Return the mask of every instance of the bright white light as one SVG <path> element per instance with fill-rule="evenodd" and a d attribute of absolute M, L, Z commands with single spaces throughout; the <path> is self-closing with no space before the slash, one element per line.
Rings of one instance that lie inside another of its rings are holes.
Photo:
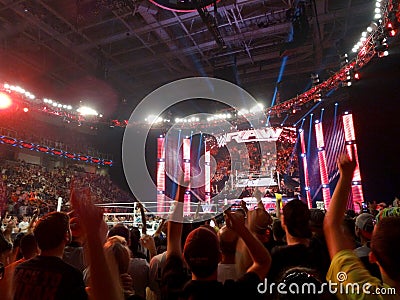
<path fill-rule="evenodd" d="M 22 88 L 18 86 L 16 88 L 17 93 L 18 92 L 24 94 L 25 92 L 26 91 Z"/>
<path fill-rule="evenodd" d="M 358 48 L 353 48 L 352 51 L 354 53 L 356 53 L 358 50 Z"/>
<path fill-rule="evenodd" d="M 154 115 L 150 115 L 144 120 L 151 124 L 155 123 L 159 123 L 163 121 L 163 118 L 162 117 L 158 117 Z"/>
<path fill-rule="evenodd" d="M 389 52 L 387 50 L 383 52 L 383 56 L 388 56 L 389 54 Z"/>
<path fill-rule="evenodd" d="M 62 104 L 58 104 L 57 106 L 58 108 L 62 108 L 63 105 Z"/>
<path fill-rule="evenodd" d="M 71 104 L 70 106 L 69 104 L 67 107 L 68 110 L 71 110 L 72 108 Z"/>
<path fill-rule="evenodd" d="M 10 85 L 6 83 L 5 85 L 4 83 L 4 88 L 7 89 L 11 88 L 10 87 Z"/>
<path fill-rule="evenodd" d="M 366 37 L 361 37 L 360 40 L 361 42 L 365 42 L 367 40 Z"/>
<path fill-rule="evenodd" d="M 50 99 L 48 99 L 48 103 L 52 104 L 50 103 L 54 102 Z"/>
<path fill-rule="evenodd" d="M 372 32 L 372 27 L 370 25 L 368 28 L 367 26 L 367 31 L 370 32 Z"/>
<path fill-rule="evenodd" d="M 382 7 L 381 6 L 381 3 L 380 2 L 376 2 L 375 6 L 378 8 Z"/>
<path fill-rule="evenodd" d="M 54 102 L 51 104 L 55 107 L 57 107 L 58 104 L 55 102 Z"/>
<path fill-rule="evenodd" d="M 376 13 L 374 17 L 376 19 L 381 19 L 381 17 L 382 17 L 380 13 Z"/>
<path fill-rule="evenodd" d="M 378 7 L 375 8 L 375 13 L 378 14 L 382 13 L 381 12 L 381 9 Z"/>
<path fill-rule="evenodd" d="M 30 93 L 29 98 L 32 100 L 36 98 L 35 95 L 31 94 Z"/>
<path fill-rule="evenodd" d="M 79 108 L 78 107 L 77 112 L 80 113 L 81 115 L 88 116 L 96 116 L 98 115 L 97 111 L 89 107 L 83 106 Z"/>
<path fill-rule="evenodd" d="M 239 109 L 238 115 L 244 115 L 249 113 L 250 112 L 246 109 L 241 109 L 240 111 Z"/>
<path fill-rule="evenodd" d="M 10 98 L 7 94 L 3 93 L 0 93 L 0 110 L 2 109 L 6 109 L 10 107 L 12 104 L 12 102 Z"/>
<path fill-rule="evenodd" d="M 367 32 L 362 32 L 362 37 L 366 37 L 367 36 Z"/>
<path fill-rule="evenodd" d="M 67 105 L 62 105 L 62 108 L 66 109 L 67 107 Z"/>

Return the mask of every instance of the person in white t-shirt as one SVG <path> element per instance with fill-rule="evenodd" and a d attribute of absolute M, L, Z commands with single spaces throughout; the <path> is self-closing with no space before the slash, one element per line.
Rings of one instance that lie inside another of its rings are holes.
<path fill-rule="evenodd" d="M 28 232 L 29 224 L 29 220 L 27 216 L 23 216 L 22 221 L 18 223 L 19 232 L 26 233 Z"/>

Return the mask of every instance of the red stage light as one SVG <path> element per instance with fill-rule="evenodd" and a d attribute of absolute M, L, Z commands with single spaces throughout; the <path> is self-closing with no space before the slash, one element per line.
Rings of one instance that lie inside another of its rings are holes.
<path fill-rule="evenodd" d="M 355 79 L 359 80 L 360 78 L 360 77 L 359 73 L 355 73 L 354 76 Z"/>
<path fill-rule="evenodd" d="M 26 113 L 30 110 L 26 107 L 22 109 L 24 110 L 23 111 Z"/>
<path fill-rule="evenodd" d="M 10 107 L 12 103 L 11 99 L 10 98 L 7 94 L 3 93 L 0 93 L 0 109 L 6 109 Z"/>

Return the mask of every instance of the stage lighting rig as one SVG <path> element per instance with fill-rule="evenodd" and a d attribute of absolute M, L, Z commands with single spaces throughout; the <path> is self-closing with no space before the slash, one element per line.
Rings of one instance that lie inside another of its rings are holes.
<path fill-rule="evenodd" d="M 164 9 L 170 10 L 178 12 L 185 12 L 194 11 L 198 10 L 198 6 L 199 7 L 203 8 L 214 4 L 218 1 L 212 0 L 204 0 L 200 1 L 196 0 L 150 0 L 151 2 L 160 7 Z"/>
<path fill-rule="evenodd" d="M 316 73 L 311 73 L 312 87 L 313 87 L 319 84 L 320 82 L 319 75 Z"/>

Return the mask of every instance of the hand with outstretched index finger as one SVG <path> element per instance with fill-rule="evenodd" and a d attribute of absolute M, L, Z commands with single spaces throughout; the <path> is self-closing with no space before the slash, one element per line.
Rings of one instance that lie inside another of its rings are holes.
<path fill-rule="evenodd" d="M 350 176 L 352 177 L 355 170 L 357 166 L 357 163 L 355 153 L 355 146 L 353 143 L 351 146 L 350 144 L 351 150 L 351 159 L 348 154 L 344 154 L 340 155 L 337 162 L 340 173 L 343 176 Z"/>

